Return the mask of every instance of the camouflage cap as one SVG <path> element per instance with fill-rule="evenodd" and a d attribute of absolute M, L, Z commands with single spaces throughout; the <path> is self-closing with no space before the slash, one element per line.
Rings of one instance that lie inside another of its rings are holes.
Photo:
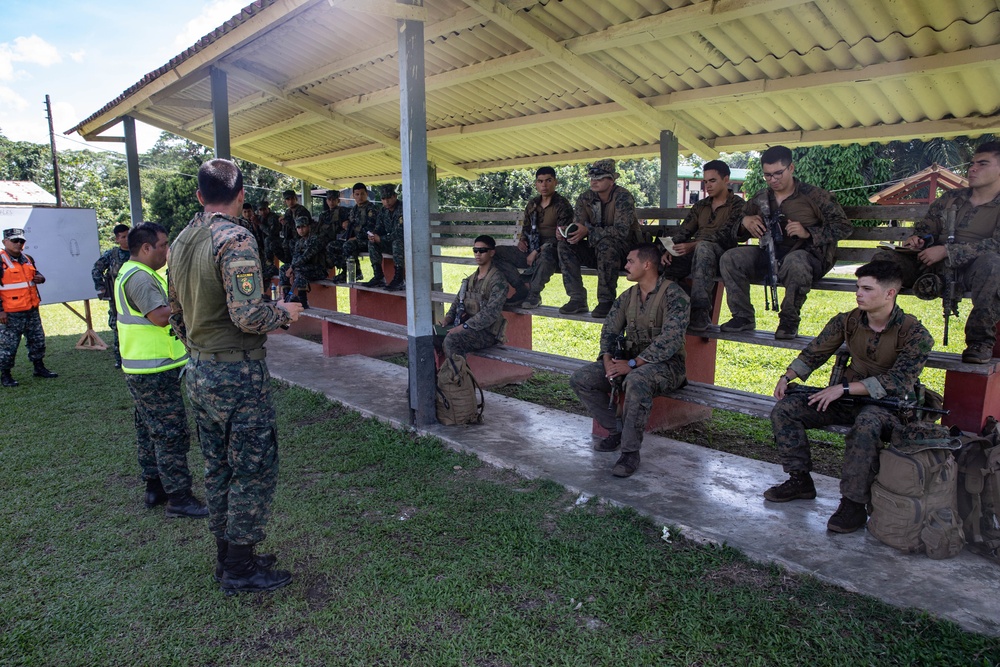
<path fill-rule="evenodd" d="M 617 178 L 619 175 L 616 169 L 616 164 L 614 159 L 603 159 L 594 162 L 588 165 L 588 177 L 592 179 L 609 178 Z"/>
<path fill-rule="evenodd" d="M 285 190 L 283 193 L 283 199 L 288 199 L 297 196 L 294 190 Z"/>
<path fill-rule="evenodd" d="M 916 296 L 923 300 L 932 300 L 942 296 L 944 289 L 943 280 L 937 273 L 924 273 L 918 277 L 913 286 L 913 291 Z"/>
<path fill-rule="evenodd" d="M 336 190 L 327 190 L 325 194 L 325 198 L 330 199 L 338 199 L 339 201 L 340 196 L 340 192 Z"/>
<path fill-rule="evenodd" d="M 306 227 L 311 224 L 311 220 L 304 216 L 300 216 L 295 219 L 295 227 Z"/>
<path fill-rule="evenodd" d="M 379 187 L 380 197 L 383 199 L 388 199 L 397 196 L 396 184 L 385 184 Z"/>
<path fill-rule="evenodd" d="M 23 229 L 19 228 L 8 228 L 3 231 L 3 236 L 4 240 L 19 240 L 26 241 Z"/>

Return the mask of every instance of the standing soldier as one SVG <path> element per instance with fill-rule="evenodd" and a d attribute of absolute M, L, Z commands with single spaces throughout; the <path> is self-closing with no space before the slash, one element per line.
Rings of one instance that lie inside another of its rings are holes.
<path fill-rule="evenodd" d="M 199 167 L 197 196 L 205 211 L 196 215 L 171 246 L 169 292 L 172 330 L 186 345 L 191 356 L 185 369 L 185 382 L 194 412 L 205 462 L 210 531 L 215 535 L 222 590 L 229 592 L 273 590 L 292 581 L 289 571 L 270 569 L 272 559 L 254 555 L 254 546 L 263 540 L 277 480 L 278 452 L 273 396 L 265 358 L 266 333 L 298 319 L 302 306 L 297 303 L 270 303 L 263 301 L 261 267 L 255 240 L 237 221 L 244 197 L 242 173 L 233 161 L 213 158 Z"/>
<path fill-rule="evenodd" d="M 397 195 L 395 184 L 381 185 L 381 194 L 382 208 L 379 212 L 375 229 L 369 233 L 369 258 L 376 272 L 374 277 L 365 285 L 376 286 L 385 282 L 382 268 L 383 252 L 391 252 L 395 267 L 393 278 L 385 288 L 389 291 L 401 291 L 405 289 L 405 272 L 403 206 Z"/>
<path fill-rule="evenodd" d="M 611 472 L 616 477 L 630 477 L 640 464 L 640 450 L 654 397 L 664 395 L 684 385 L 686 381 L 684 340 L 689 318 L 690 301 L 683 290 L 674 282 L 659 275 L 660 253 L 654 244 L 642 244 L 628 253 L 625 268 L 627 279 L 635 283 L 613 303 L 602 328 L 600 343 L 601 359 L 580 368 L 571 376 L 570 385 L 591 414 L 610 435 L 593 446 L 598 452 L 614 452 L 620 447 L 622 452 Z M 616 382 L 624 393 L 624 404 L 619 417 L 613 397 L 609 404 L 609 393 L 617 389 Z"/>
<path fill-rule="evenodd" d="M 587 312 L 587 292 L 582 280 L 581 264 L 596 267 L 598 274 L 598 304 L 591 314 L 594 318 L 603 318 L 607 315 L 616 296 L 618 274 L 632 244 L 638 242 L 638 223 L 635 212 L 634 196 L 626 189 L 616 185 L 617 173 L 615 160 L 603 159 L 588 165 L 590 188 L 578 197 L 574 211 L 575 229 L 566 235 L 568 228 L 560 228 L 558 251 L 565 289 L 570 300 L 558 310 L 566 315 Z"/>
<path fill-rule="evenodd" d="M 117 313 L 113 290 L 114 283 L 122 266 L 129 260 L 128 238 L 129 226 L 124 224 L 118 224 L 113 229 L 114 238 L 116 246 L 104 252 L 95 263 L 92 270 L 92 276 L 99 299 L 108 301 L 108 323 L 113 341 L 113 353 L 116 368 L 122 368 L 119 339 L 116 323 Z"/>
<path fill-rule="evenodd" d="M 304 206 L 298 202 L 298 197 L 293 190 L 287 190 L 282 193 L 286 209 L 281 219 L 279 236 L 280 240 L 279 247 L 274 248 L 275 253 L 283 264 L 291 261 L 292 247 L 298 237 L 295 230 L 295 221 L 302 216 L 312 220 L 310 211 Z"/>
<path fill-rule="evenodd" d="M 114 287 L 126 383 L 135 402 L 135 419 L 138 460 L 146 486 L 145 505 L 150 509 L 166 501 L 165 516 L 200 518 L 208 515 L 208 509 L 192 493 L 192 479 L 187 460 L 190 443 L 186 412 L 181 391 L 179 369 L 187 362 L 188 356 L 183 343 L 171 334 L 169 323 L 170 310 L 167 298 L 167 280 L 157 272 L 166 264 L 168 237 L 165 229 L 158 224 L 145 222 L 127 234 L 131 259 L 122 266 Z"/>
<path fill-rule="evenodd" d="M 663 253 L 664 275 L 678 281 L 691 277 L 691 313 L 689 329 L 696 332 L 705 331 L 711 323 L 712 293 L 718 274 L 719 261 L 723 253 L 737 245 L 737 233 L 741 229 L 744 201 L 729 189 L 730 167 L 722 160 L 713 160 L 703 165 L 703 179 L 708 197 L 697 202 L 671 237 L 674 254 L 670 252 Z"/>
<path fill-rule="evenodd" d="M 275 245 L 280 242 L 280 235 L 281 225 L 277 214 L 271 211 L 268 200 L 264 199 L 259 202 L 257 213 L 257 218 L 264 240 L 263 245 L 258 245 L 262 264 L 265 298 L 270 293 L 269 286 L 272 278 L 278 275 L 277 259 L 274 249 Z"/>
<path fill-rule="evenodd" d="M 11 373 L 21 337 L 25 337 L 29 359 L 34 365 L 34 376 L 44 378 L 57 378 L 57 374 L 50 371 L 44 366 L 45 337 L 39 313 L 40 297 L 36 285 L 45 283 L 45 277 L 38 271 L 32 258 L 22 251 L 26 240 L 22 228 L 8 228 L 3 231 L 3 249 L 0 253 L 0 326 L 0 383 L 4 387 L 14 387 L 18 386 Z"/>
<path fill-rule="evenodd" d="M 290 286 L 294 291 L 294 295 L 304 310 L 308 307 L 307 292 L 309 291 L 310 281 L 324 279 L 328 273 L 323 263 L 323 253 L 318 237 L 313 235 L 311 231 L 311 220 L 306 217 L 301 217 L 296 220 L 296 232 L 299 237 L 294 244 L 291 262 L 285 266 L 281 278 L 281 284 L 286 289 Z"/>

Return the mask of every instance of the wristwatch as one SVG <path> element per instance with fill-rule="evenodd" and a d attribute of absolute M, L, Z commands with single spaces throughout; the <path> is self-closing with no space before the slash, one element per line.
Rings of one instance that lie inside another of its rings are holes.
<path fill-rule="evenodd" d="M 629 368 L 634 369 L 637 367 L 637 363 L 635 359 L 632 359 L 628 360 L 627 364 Z"/>
<path fill-rule="evenodd" d="M 462 326 L 464 329 L 468 330 L 470 328 L 467 323 L 463 323 Z"/>
<path fill-rule="evenodd" d="M 845 381 L 843 384 L 843 394 L 845 395 L 849 394 L 849 382 Z"/>

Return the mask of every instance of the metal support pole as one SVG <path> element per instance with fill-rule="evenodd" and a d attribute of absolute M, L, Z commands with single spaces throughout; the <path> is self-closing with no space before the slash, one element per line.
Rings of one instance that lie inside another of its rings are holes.
<path fill-rule="evenodd" d="M 404 236 L 406 271 L 407 325 L 409 364 L 409 397 L 412 420 L 417 425 L 436 423 L 435 393 L 436 379 L 433 345 L 433 325 L 430 293 L 432 277 L 430 257 L 428 175 L 427 162 L 426 115 L 424 60 L 424 27 L 421 21 L 397 20 L 398 38 L 401 126 L 401 146 L 404 214 Z M 400 3 L 418 5 L 420 0 L 404 0 Z"/>
<path fill-rule="evenodd" d="M 227 75 L 224 70 L 212 67 L 210 71 L 211 89 L 211 101 L 213 120 L 213 138 L 216 158 L 231 159 L 230 130 L 228 111 L 228 96 Z"/>
<path fill-rule="evenodd" d="M 122 116 L 125 141 L 127 176 L 129 195 L 131 226 L 135 226 L 142 223 L 143 215 L 140 178 L 136 138 L 135 121 L 131 116 Z"/>
<path fill-rule="evenodd" d="M 304 180 L 300 180 L 300 189 L 301 193 L 300 200 L 302 205 L 312 213 L 312 203 L 311 190 L 309 184 Z"/>
<path fill-rule="evenodd" d="M 429 162 L 427 166 L 428 190 L 428 200 L 429 212 L 432 214 L 440 212 L 438 194 L 437 169 L 436 164 Z M 431 278 L 432 291 L 443 291 L 443 277 L 442 264 L 438 262 L 431 262 L 432 273 Z M 432 319 L 436 322 L 443 318 L 446 308 L 442 303 L 432 302 Z M 431 245 L 431 255 L 441 255 L 442 246 Z M 432 238 L 441 236 L 439 234 L 433 234 Z"/>
<path fill-rule="evenodd" d="M 679 151 L 678 140 L 671 131 L 660 131 L 660 152 L 661 170 L 660 177 L 660 208 L 674 208 L 678 206 L 677 197 L 678 169 L 678 159 Z"/>

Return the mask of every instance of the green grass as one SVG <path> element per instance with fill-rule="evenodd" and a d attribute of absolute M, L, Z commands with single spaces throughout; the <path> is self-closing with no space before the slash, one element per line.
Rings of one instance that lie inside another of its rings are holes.
<path fill-rule="evenodd" d="M 42 310 L 50 334 L 48 364 L 62 375 L 56 380 L 35 380 L 22 351 L 15 370 L 23 385 L 2 393 L 7 436 L 0 445 L 0 560 L 0 665 L 804 665 L 989 665 L 1000 656 L 1000 640 L 962 632 L 958 627 L 748 560 L 735 549 L 692 544 L 675 534 L 671 544 L 660 540 L 660 529 L 633 511 L 593 502 L 578 505 L 574 496 L 552 482 L 524 479 L 445 449 L 434 439 L 418 437 L 360 417 L 311 392 L 279 386 L 277 396 L 282 461 L 278 491 L 265 545 L 296 573 L 292 585 L 275 593 L 225 598 L 211 579 L 214 551 L 204 521 L 171 520 L 142 507 L 129 395 L 107 354 L 72 349 L 80 333 L 66 333 L 53 306 Z M 195 445 L 189 459 L 196 474 L 203 463 Z"/>

